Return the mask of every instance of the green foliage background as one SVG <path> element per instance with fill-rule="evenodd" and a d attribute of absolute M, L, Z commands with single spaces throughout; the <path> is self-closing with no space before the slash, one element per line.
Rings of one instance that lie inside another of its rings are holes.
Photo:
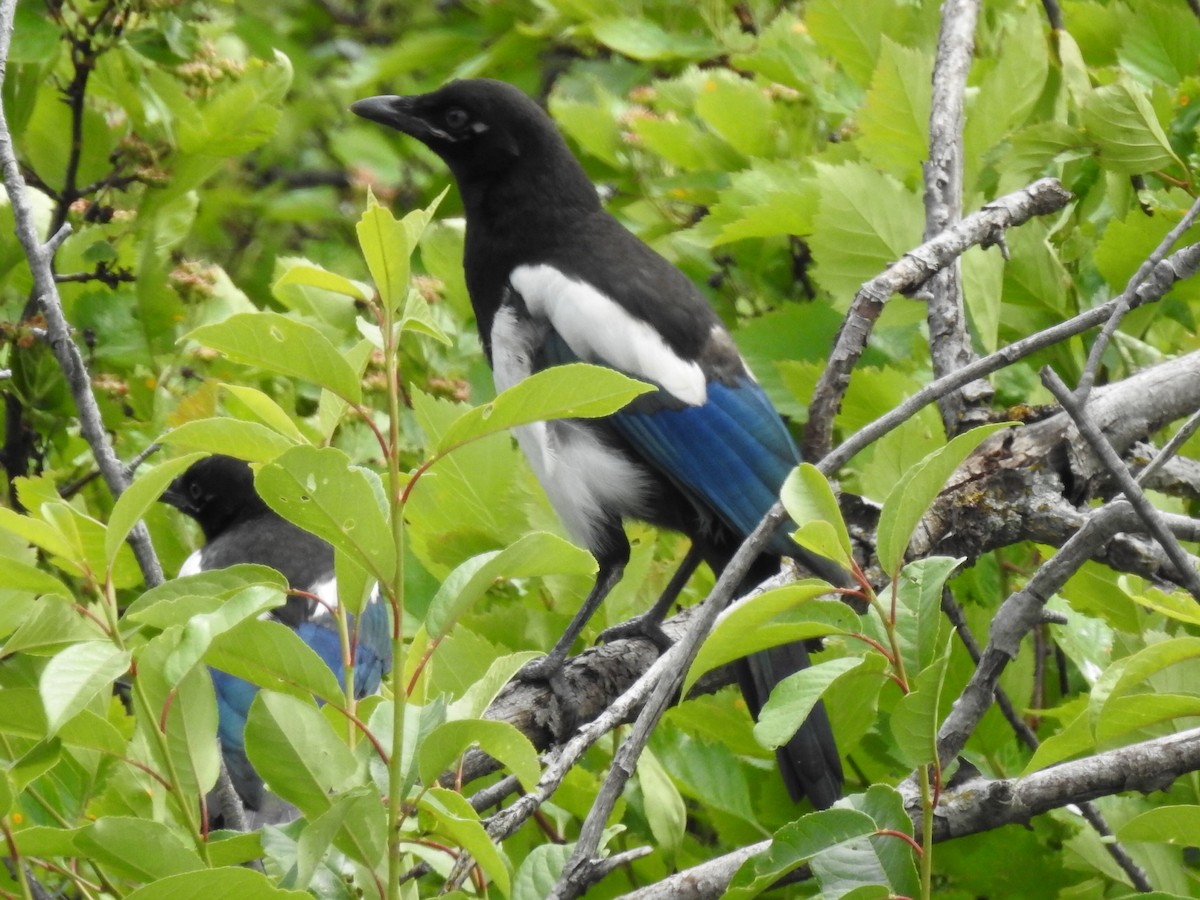
<path fill-rule="evenodd" d="M 430 152 L 347 113 L 354 98 L 429 90 L 454 77 L 500 77 L 543 99 L 619 219 L 702 285 L 777 406 L 798 426 L 844 311 L 859 286 L 920 242 L 924 219 L 921 192 L 939 4 L 888 0 L 815 0 L 802 4 L 595 0 L 239 4 L 188 0 L 19 2 L 3 101 L 45 234 L 71 223 L 56 271 L 89 276 L 59 286 L 118 455 L 127 460 L 167 434 L 168 454 L 221 449 L 297 473 L 279 455 L 318 446 L 335 479 L 354 479 L 371 511 L 387 466 L 375 430 L 388 431 L 387 361 L 363 307 L 372 283 L 371 249 L 357 230 L 370 190 L 398 216 L 433 205 L 450 178 Z M 256 614 L 279 590 L 263 572 L 148 595 L 128 549 L 104 542 L 114 503 L 98 481 L 61 374 L 30 319 L 31 278 L 4 206 L 0 206 L 0 322 L 6 506 L 0 509 L 0 807 L 7 835 L 43 882 L 87 895 L 170 896 L 185 883 L 224 893 L 312 888 L 323 897 L 378 892 L 386 846 L 366 744 L 307 702 L 321 676 L 294 676 L 298 698 L 273 698 L 275 720 L 302 716 L 352 774 L 308 790 L 307 828 L 206 841 L 147 770 L 158 763 L 145 710 L 130 712 L 109 689 L 138 657 L 156 710 L 172 695 L 184 744 L 161 752 L 187 765 L 172 782 L 197 797 L 215 774 L 211 693 L 198 660 L 248 666 L 262 651 Z M 1066 212 L 1007 233 L 1008 261 L 996 249 L 968 251 L 961 265 L 972 336 L 984 353 L 1113 297 L 1192 202 L 1200 97 L 1200 23 L 1183 2 L 1063 2 L 1066 31 L 1050 32 L 1040 3 L 990 0 L 983 6 L 967 98 L 965 210 L 1050 174 L 1076 196 Z M 571 546 L 505 432 L 460 447 L 427 472 L 403 509 L 408 526 L 400 574 L 411 650 L 404 686 L 428 647 L 436 646 L 410 700 L 412 729 L 478 715 L 526 650 L 548 648 L 590 587 L 591 560 Z M 1039 765 L 1170 730 L 1200 711 L 1190 622 L 1138 606 L 1146 586 L 1093 565 L 1051 604 L 1071 621 L 1056 632 L 1066 693 L 1033 698 L 1033 654 L 1010 666 L 1003 686 L 1021 702 L 1041 706 Z M 797 817 L 741 703 L 726 691 L 671 710 L 619 806 L 611 851 L 649 844 L 656 852 L 614 872 L 593 894 L 610 897 L 771 834 Z M 461 201 L 451 189 L 412 258 L 416 301 L 400 295 L 408 327 L 399 346 L 403 399 L 395 440 L 399 470 L 409 474 L 438 452 L 465 404 L 493 399 L 461 272 Z M 1033 822 L 937 847 L 937 896 L 1121 896 L 1125 883 L 1095 834 L 1064 810 Z M 598 745 L 533 825 L 491 852 L 475 818 L 451 792 L 426 791 L 406 825 L 405 869 L 423 859 L 446 872 L 445 845 L 472 848 L 500 896 L 541 897 L 558 853 L 546 832 L 572 838 L 602 779 L 612 746 Z M 861 642 L 835 633 L 820 659 L 859 659 L 825 694 L 854 793 L 907 776 L 913 759 L 890 725 L 901 698 Z M 837 426 L 846 435 L 887 411 L 931 378 L 922 303 L 893 297 L 854 378 Z M 1102 806 L 1160 889 L 1195 896 L 1195 775 L 1160 796 L 1107 798 Z M 1196 284 L 1184 282 L 1163 302 L 1129 315 L 1103 363 L 1107 380 L 1196 347 Z M 852 460 L 841 487 L 882 502 L 903 474 L 946 441 L 933 407 Z M 684 548 L 682 540 L 634 526 L 634 560 L 591 633 L 644 609 L 659 593 Z M 1037 561 L 1039 549 L 1020 545 L 979 560 L 953 583 L 976 633 Z M 1077 338 L 995 375 L 998 407 L 1048 402 L 1035 373 L 1049 363 L 1071 383 L 1087 357 Z M 1018 776 L 1032 761 L 997 714 L 969 742 L 965 756 L 989 777 Z M 970 677 L 970 662 L 942 622 L 918 640 L 913 665 L 944 674 L 947 702 Z M 878 838 L 871 859 L 853 864 L 853 882 L 915 892 L 912 861 Z M 145 515 L 167 572 L 175 572 L 198 538 L 175 514 L 151 505 Z M 156 641 L 200 610 L 221 620 L 188 668 Z M 1102 703 L 1156 691 L 1184 698 L 1161 715 L 1106 720 Z M 303 326 L 281 353 L 245 350 L 268 311 Z M 1163 642 L 1177 652 L 1147 663 L 1145 682 L 1120 681 L 1111 665 Z M 870 794 L 858 808 L 902 829 L 896 797 Z M 1087 688 L 1108 673 L 1110 693 L 1090 706 Z M 267 877 L 229 867 L 262 854 Z M 813 866 L 828 891 L 845 872 Z M 405 886 L 407 897 L 434 891 L 432 878 Z M 108 601 L 125 610 L 121 628 L 104 618 Z M 686 599 L 704 596 L 707 575 L 693 581 Z M 0 889 L 21 893 L 11 874 L 0 870 Z"/>

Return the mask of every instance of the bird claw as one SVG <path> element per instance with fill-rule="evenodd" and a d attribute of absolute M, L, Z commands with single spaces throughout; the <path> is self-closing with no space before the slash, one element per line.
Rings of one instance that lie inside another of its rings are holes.
<path fill-rule="evenodd" d="M 565 662 L 565 658 L 551 654 L 527 662 L 512 678 L 524 682 L 542 681 L 553 682 L 563 669 Z"/>
<path fill-rule="evenodd" d="M 652 619 L 646 615 L 641 615 L 622 623 L 604 629 L 596 639 L 596 643 L 608 643 L 622 639 L 640 638 L 648 640 L 655 644 L 660 652 L 664 652 L 672 646 L 674 642 L 661 627 L 661 622 Z"/>

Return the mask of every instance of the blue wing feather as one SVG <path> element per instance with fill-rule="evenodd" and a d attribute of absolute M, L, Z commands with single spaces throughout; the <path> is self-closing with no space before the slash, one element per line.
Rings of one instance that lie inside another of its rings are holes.
<path fill-rule="evenodd" d="M 647 411 L 626 410 L 613 416 L 611 421 L 633 448 L 703 504 L 712 509 L 739 534 L 749 534 L 777 499 L 785 477 L 800 461 L 799 451 L 762 389 L 755 382 L 746 379 L 732 386 L 717 382 L 709 382 L 707 402 L 700 406 L 664 407 Z M 795 549 L 782 532 L 771 549 L 783 554 Z"/>
<path fill-rule="evenodd" d="M 355 660 L 355 696 L 360 699 L 376 691 L 391 667 L 391 649 L 388 607 L 376 597 L 365 607 L 358 624 L 359 629 Z M 218 730 L 223 747 L 244 753 L 244 730 L 249 709 L 258 691 L 258 686 L 214 668 L 211 672 L 218 702 Z M 294 630 L 330 668 L 343 686 L 345 673 L 342 663 L 340 640 L 331 620 L 327 616 L 302 622 Z"/>

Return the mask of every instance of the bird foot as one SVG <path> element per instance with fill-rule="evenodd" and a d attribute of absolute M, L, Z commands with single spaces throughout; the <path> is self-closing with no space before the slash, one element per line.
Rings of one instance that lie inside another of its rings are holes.
<path fill-rule="evenodd" d="M 552 653 L 548 655 L 532 660 L 521 667 L 513 677 L 516 680 L 525 682 L 542 681 L 553 683 L 561 672 L 565 663 L 565 657 Z"/>
<path fill-rule="evenodd" d="M 674 642 L 661 627 L 661 621 L 644 614 L 627 621 L 610 627 L 603 630 L 596 639 L 596 643 L 609 643 L 621 639 L 641 638 L 651 641 L 658 649 L 660 653 L 664 652 L 672 646 Z"/>

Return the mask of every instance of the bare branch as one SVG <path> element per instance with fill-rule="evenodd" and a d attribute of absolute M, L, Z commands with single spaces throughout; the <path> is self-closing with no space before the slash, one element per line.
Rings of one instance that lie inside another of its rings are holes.
<path fill-rule="evenodd" d="M 926 222 L 923 238 L 926 242 L 962 219 L 964 95 L 971 64 L 980 0 L 946 0 L 941 7 L 941 23 L 932 84 L 929 160 L 923 167 Z M 931 277 L 924 287 L 929 295 L 927 309 L 931 356 L 935 377 L 953 372 L 977 360 L 967 331 L 958 258 Z M 939 399 L 939 406 L 946 434 L 953 435 L 968 427 L 982 423 L 993 392 L 989 382 L 978 379 Z"/>
<path fill-rule="evenodd" d="M 1115 502 L 1095 511 L 1084 524 L 1048 562 L 1039 569 L 1023 589 L 1012 594 L 1005 600 L 993 620 L 989 640 L 975 672 L 939 730 L 937 743 L 938 755 L 944 767 L 957 756 L 991 704 L 1000 675 L 1009 661 L 1016 658 L 1022 639 L 1040 620 L 1041 611 L 1048 599 L 1118 530 L 1122 513 L 1129 507 L 1121 502 Z"/>
<path fill-rule="evenodd" d="M 1061 403 L 1093 451 L 1120 487 L 1127 500 L 1136 510 L 1172 561 L 1188 590 L 1200 601 L 1200 574 L 1191 560 L 1162 520 L 1158 512 L 1146 497 L 1111 445 L 1056 373 L 1047 368 L 1042 371 L 1042 381 Z"/>
<path fill-rule="evenodd" d="M 853 370 L 865 347 L 871 330 L 884 305 L 893 294 L 911 292 L 953 261 L 972 245 L 991 246 L 1000 242 L 1004 229 L 1020 225 L 1037 215 L 1045 215 L 1062 209 L 1071 198 L 1056 179 L 1042 179 L 1024 189 L 991 202 L 956 225 L 918 247 L 861 288 L 852 302 L 824 371 L 813 394 L 806 431 L 805 457 L 814 460 L 826 457 L 832 445 L 833 420 L 839 409 Z M 942 382 L 959 374 L 955 373 L 935 382 L 943 394 L 1011 363 L 1007 360 L 992 368 L 975 369 L 967 366 L 970 376 L 956 383 Z M 1088 327 L 1104 320 L 1099 318 Z"/>
<path fill-rule="evenodd" d="M 1200 198 L 1198 198 L 1176 226 L 1172 228 L 1129 280 L 1114 310 L 1094 342 L 1075 391 L 1075 403 L 1081 407 L 1085 406 L 1099 368 L 1102 356 L 1118 326 L 1130 309 L 1134 290 L 1143 282 L 1179 239 L 1191 227 L 1200 211 Z"/>
<path fill-rule="evenodd" d="M 821 458 L 818 467 L 825 475 L 831 475 L 860 451 L 910 418 L 920 409 L 945 393 L 984 375 L 1000 370 L 1015 361 L 1098 325 L 1106 320 L 1121 298 L 1117 298 L 1071 319 L 1007 346 L 960 370 L 937 379 L 890 412 L 854 434 L 833 451 Z M 1200 267 L 1200 244 L 1193 244 L 1178 251 L 1159 263 L 1146 281 L 1134 290 L 1135 306 L 1157 301 L 1177 282 L 1193 275 Z M 851 325 L 848 317 L 844 330 Z M 849 369 L 844 375 L 848 384 Z"/>
<path fill-rule="evenodd" d="M 1023 824 L 1040 814 L 1094 798 L 1131 790 L 1147 792 L 1166 789 L 1175 778 L 1200 769 L 1200 729 L 1194 729 L 1054 766 L 1019 779 L 974 779 L 942 793 L 935 813 L 934 840 L 939 842 L 997 828 L 1009 824 Z M 714 900 L 722 895 L 737 871 L 747 860 L 770 849 L 771 841 L 767 839 L 678 873 L 650 886 L 625 894 L 622 900 Z M 906 794 L 905 805 L 919 833 L 921 826 L 920 799 L 907 783 L 901 790 Z"/>
<path fill-rule="evenodd" d="M 17 233 L 34 277 L 34 292 L 46 316 L 51 348 L 67 381 L 79 415 L 81 432 L 91 448 L 105 481 L 114 497 L 119 496 L 128 485 L 121 465 L 110 445 L 91 387 L 82 355 L 73 340 L 63 312 L 52 268 L 53 252 L 70 231 L 65 223 L 57 227 L 51 239 L 44 244 L 40 240 L 26 193 L 27 187 L 16 158 L 6 113 L 0 103 L 0 167 L 3 171 L 3 181 L 13 209 Z M 130 532 L 129 541 L 140 566 L 147 586 L 159 585 L 163 580 L 162 570 L 144 524 L 140 523 Z M 4 84 L 13 29 L 15 0 L 3 0 L 0 4 L 0 89 Z"/>

